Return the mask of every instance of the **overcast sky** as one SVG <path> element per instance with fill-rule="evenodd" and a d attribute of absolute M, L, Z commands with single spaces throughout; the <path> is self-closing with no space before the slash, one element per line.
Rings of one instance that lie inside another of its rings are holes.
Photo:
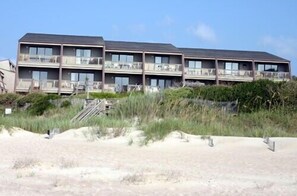
<path fill-rule="evenodd" d="M 1 7 L 0 18 L 1 25 L 0 32 L 0 58 L 16 59 L 17 42 L 26 32 L 80 35 L 101 35 L 107 40 L 116 40 L 171 43 L 178 47 L 188 47 L 222 49 L 266 51 L 290 60 L 292 65 L 293 74 L 297 76 L 297 0 L 292 0 L 4 0 L 0 2 Z"/>

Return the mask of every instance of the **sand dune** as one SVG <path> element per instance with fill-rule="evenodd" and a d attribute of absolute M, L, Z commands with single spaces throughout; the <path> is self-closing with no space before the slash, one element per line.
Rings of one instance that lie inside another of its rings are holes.
<path fill-rule="evenodd" d="M 3 130 L 0 134 L 0 195 L 157 195 L 275 195 L 297 195 L 297 138 L 272 138 L 276 143 L 276 152 L 269 151 L 261 138 L 227 137 L 212 137 L 214 141 L 214 147 L 208 147 L 208 140 L 204 140 L 199 136 L 188 135 L 180 132 L 173 132 L 163 141 L 158 141 L 145 146 L 140 146 L 142 135 L 141 131 L 133 129 L 128 130 L 125 135 L 113 138 L 112 133 L 99 139 L 96 130 L 86 127 L 70 130 L 54 136 L 53 139 L 45 139 L 45 135 L 36 134 L 19 129 L 15 129 L 11 131 Z"/>

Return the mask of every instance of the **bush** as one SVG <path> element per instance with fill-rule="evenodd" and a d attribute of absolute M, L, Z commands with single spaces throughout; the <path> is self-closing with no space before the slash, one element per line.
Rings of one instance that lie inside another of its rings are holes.
<path fill-rule="evenodd" d="M 9 105 L 9 106 L 13 105 L 16 101 L 17 100 L 21 97 L 21 95 L 13 93 L 8 93 L 6 94 L 0 94 L 0 105 Z"/>
<path fill-rule="evenodd" d="M 41 97 L 37 98 L 39 99 L 34 100 L 34 103 L 30 106 L 29 111 L 30 114 L 33 115 L 41 115 L 47 110 L 51 108 L 54 108 L 54 105 L 48 100 L 50 100 L 49 97 L 45 96 Z"/>
<path fill-rule="evenodd" d="M 69 100 L 65 100 L 61 103 L 60 107 L 62 108 L 66 108 L 70 106 L 71 106 L 71 102 Z"/>
<path fill-rule="evenodd" d="M 17 105 L 18 107 L 22 107 L 27 103 L 33 103 L 40 99 L 47 96 L 45 95 L 47 94 L 41 93 L 30 93 L 26 95 L 25 96 L 18 99 L 17 101 Z"/>
<path fill-rule="evenodd" d="M 201 99 L 215 101 L 234 101 L 233 92 L 232 86 L 200 86 L 202 87 L 197 87 L 193 89 L 193 93 L 192 98 L 196 98 Z"/>
<path fill-rule="evenodd" d="M 233 99 L 238 100 L 239 104 L 239 110 L 242 112 L 249 112 L 258 111 L 261 109 L 273 109 L 279 106 L 280 101 L 279 92 L 279 87 L 280 83 L 278 83 L 268 80 L 259 80 L 248 83 L 242 83 L 234 86 L 233 89 Z"/>

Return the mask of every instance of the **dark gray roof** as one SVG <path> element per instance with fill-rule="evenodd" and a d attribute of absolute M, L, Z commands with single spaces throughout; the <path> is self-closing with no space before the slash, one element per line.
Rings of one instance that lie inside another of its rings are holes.
<path fill-rule="evenodd" d="M 135 42 L 115 41 L 105 41 L 106 49 L 107 50 L 113 50 L 132 51 L 148 52 L 165 53 L 174 53 L 181 54 L 181 51 L 171 44 L 163 43 L 153 43 Z"/>
<path fill-rule="evenodd" d="M 23 42 L 42 43 L 63 44 L 85 45 L 99 45 L 103 46 L 104 45 L 104 41 L 102 37 L 98 36 L 86 36 L 66 35 L 46 34 L 30 33 L 26 33 L 19 41 L 19 42 Z"/>
<path fill-rule="evenodd" d="M 290 61 L 266 52 L 254 51 L 247 51 L 227 50 L 206 49 L 192 48 L 179 48 L 179 50 L 183 52 L 186 59 L 187 58 L 207 58 L 216 59 L 214 58 L 221 59 L 236 59 L 241 60 L 270 61 L 281 61 L 288 62 Z"/>

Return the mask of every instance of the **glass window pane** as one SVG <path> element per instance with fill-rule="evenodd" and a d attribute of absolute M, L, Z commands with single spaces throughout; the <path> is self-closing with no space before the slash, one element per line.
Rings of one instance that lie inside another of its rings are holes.
<path fill-rule="evenodd" d="M 94 74 L 92 73 L 88 73 L 87 75 L 88 81 L 94 81 Z"/>
<path fill-rule="evenodd" d="M 45 48 L 37 48 L 37 54 L 40 55 L 45 55 Z"/>
<path fill-rule="evenodd" d="M 232 70 L 238 70 L 238 66 L 239 68 L 238 64 L 239 63 L 232 63 Z"/>
<path fill-rule="evenodd" d="M 157 87 L 157 79 L 151 79 L 151 86 L 156 87 Z"/>
<path fill-rule="evenodd" d="M 127 62 L 127 56 L 125 55 L 120 55 L 120 62 Z"/>
<path fill-rule="evenodd" d="M 258 71 L 264 71 L 264 64 L 258 64 Z"/>
<path fill-rule="evenodd" d="M 45 55 L 48 56 L 52 56 L 52 52 L 53 54 L 52 49 L 53 48 L 45 48 Z"/>
<path fill-rule="evenodd" d="M 37 80 L 41 79 L 40 78 L 39 71 L 32 71 L 32 79 Z"/>
<path fill-rule="evenodd" d="M 122 85 L 129 85 L 129 78 L 127 77 L 122 77 Z"/>
<path fill-rule="evenodd" d="M 37 48 L 35 47 L 30 47 L 29 50 L 29 54 L 32 55 L 36 55 L 37 53 Z"/>
<path fill-rule="evenodd" d="M 265 71 L 271 71 L 271 65 L 265 65 Z"/>
<path fill-rule="evenodd" d="M 119 60 L 119 55 L 112 54 L 112 62 L 118 62 Z"/>
<path fill-rule="evenodd" d="M 173 86 L 172 85 L 172 81 L 170 80 L 166 80 L 166 88 Z"/>
<path fill-rule="evenodd" d="M 159 79 L 159 85 L 160 89 L 164 89 L 165 87 L 165 80 L 163 79 Z"/>
<path fill-rule="evenodd" d="M 91 50 L 87 49 L 88 50 L 83 50 L 83 57 L 91 57 Z"/>
<path fill-rule="evenodd" d="M 127 61 L 128 63 L 132 63 L 133 61 L 133 56 L 131 55 L 127 55 Z"/>
<path fill-rule="evenodd" d="M 231 70 L 232 68 L 232 63 L 227 62 L 226 64 L 225 62 L 225 69 L 227 70 Z"/>
<path fill-rule="evenodd" d="M 195 64 L 195 68 L 197 69 L 201 69 L 202 68 L 202 64 L 201 61 L 196 61 Z"/>
<path fill-rule="evenodd" d="M 87 75 L 86 73 L 79 73 L 79 81 L 86 81 Z"/>
<path fill-rule="evenodd" d="M 78 81 L 78 73 L 71 73 L 71 81 Z"/>
<path fill-rule="evenodd" d="M 158 56 L 156 56 L 155 59 L 155 63 L 157 64 L 161 64 L 162 62 L 162 58 Z"/>
<path fill-rule="evenodd" d="M 195 67 L 195 61 L 189 61 L 189 67 L 190 69 L 194 69 Z"/>
<path fill-rule="evenodd" d="M 277 71 L 278 70 L 278 66 L 276 65 L 272 65 L 272 69 L 273 71 Z"/>
<path fill-rule="evenodd" d="M 76 49 L 76 57 L 81 57 L 82 55 L 81 54 L 81 50 L 80 49 Z"/>
<path fill-rule="evenodd" d="M 41 71 L 40 74 L 40 80 L 47 80 L 47 72 L 45 72 Z"/>

